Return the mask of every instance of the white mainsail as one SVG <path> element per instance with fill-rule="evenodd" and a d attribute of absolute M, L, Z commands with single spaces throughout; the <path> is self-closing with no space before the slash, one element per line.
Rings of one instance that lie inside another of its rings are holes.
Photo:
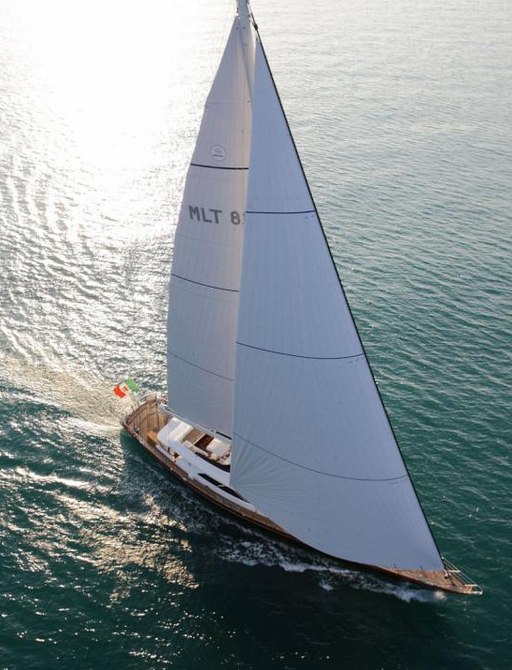
<path fill-rule="evenodd" d="M 238 320 L 231 485 L 268 517 L 298 539 L 327 554 L 363 564 L 409 570 L 443 570 L 443 563 L 407 472 L 347 305 L 259 38 L 256 47 L 251 149 Z"/>
<path fill-rule="evenodd" d="M 241 255 L 251 128 L 251 99 L 248 63 L 253 63 L 253 44 L 247 17 L 236 16 L 226 47 L 207 101 L 193 157 L 188 171 L 181 210 L 177 226 L 169 296 L 168 337 L 168 403 L 171 411 L 201 426 L 231 436 L 232 424 L 235 341 L 239 291 Z"/>

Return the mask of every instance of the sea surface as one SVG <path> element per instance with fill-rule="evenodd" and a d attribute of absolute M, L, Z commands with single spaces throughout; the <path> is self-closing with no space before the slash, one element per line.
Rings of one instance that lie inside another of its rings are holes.
<path fill-rule="evenodd" d="M 232 20 L 234 0 L 75 0 L 0 0 L 0 668 L 131 668 L 300 670 L 337 669 L 507 670 L 512 667 L 512 358 L 512 101 L 512 8 L 508 0 L 315 0 L 254 0 L 253 8 L 331 246 L 373 368 L 420 497 L 443 553 L 485 589 L 482 597 L 446 596 L 349 570 L 301 549 L 288 547 L 215 512 L 175 482 L 120 430 L 119 419 L 129 405 L 112 395 L 112 385 L 130 373 L 145 390 L 164 390 L 166 297 L 177 212 L 203 104 Z"/>

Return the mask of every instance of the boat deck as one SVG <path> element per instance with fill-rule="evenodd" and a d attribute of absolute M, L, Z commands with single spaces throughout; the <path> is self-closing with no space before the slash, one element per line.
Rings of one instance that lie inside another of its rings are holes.
<path fill-rule="evenodd" d="M 160 441 L 158 434 L 176 418 L 160 410 L 160 401 L 157 396 L 145 397 L 144 402 L 127 415 L 122 424 L 129 434 L 141 444 L 149 454 L 162 464 L 169 472 L 210 502 L 236 516 L 259 526 L 288 540 L 294 540 L 282 528 L 257 511 L 255 507 L 246 501 L 235 491 L 229 487 L 229 471 L 230 449 L 219 456 L 216 452 L 207 450 L 217 439 L 213 436 L 190 425 L 182 437 L 181 443 L 171 442 L 169 447 Z M 179 423 L 186 426 L 179 418 Z"/>

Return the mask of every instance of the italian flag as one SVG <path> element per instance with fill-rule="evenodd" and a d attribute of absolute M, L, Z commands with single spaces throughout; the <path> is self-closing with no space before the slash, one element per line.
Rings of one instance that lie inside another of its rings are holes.
<path fill-rule="evenodd" d="M 121 398 L 136 392 L 139 391 L 139 387 L 132 378 L 128 377 L 128 378 L 116 385 L 113 389 L 114 394 Z"/>

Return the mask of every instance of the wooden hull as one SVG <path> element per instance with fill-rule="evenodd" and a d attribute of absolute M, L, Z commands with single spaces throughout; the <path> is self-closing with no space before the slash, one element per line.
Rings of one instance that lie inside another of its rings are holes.
<path fill-rule="evenodd" d="M 228 513 L 278 536 L 288 542 L 302 546 L 319 554 L 323 553 L 310 547 L 288 533 L 281 527 L 260 513 L 247 509 L 220 495 L 188 473 L 148 439 L 148 433 L 156 433 L 165 425 L 166 419 L 158 411 L 158 399 L 154 397 L 146 401 L 126 417 L 121 423 L 128 433 L 154 458 L 175 477 L 203 498 Z M 413 571 L 384 568 L 377 566 L 355 563 L 329 556 L 330 559 L 338 561 L 345 566 L 357 570 L 378 573 L 393 579 L 409 582 L 430 589 L 469 595 L 482 594 L 481 588 L 472 582 L 459 570 L 447 562 L 445 570 L 439 571 Z"/>

